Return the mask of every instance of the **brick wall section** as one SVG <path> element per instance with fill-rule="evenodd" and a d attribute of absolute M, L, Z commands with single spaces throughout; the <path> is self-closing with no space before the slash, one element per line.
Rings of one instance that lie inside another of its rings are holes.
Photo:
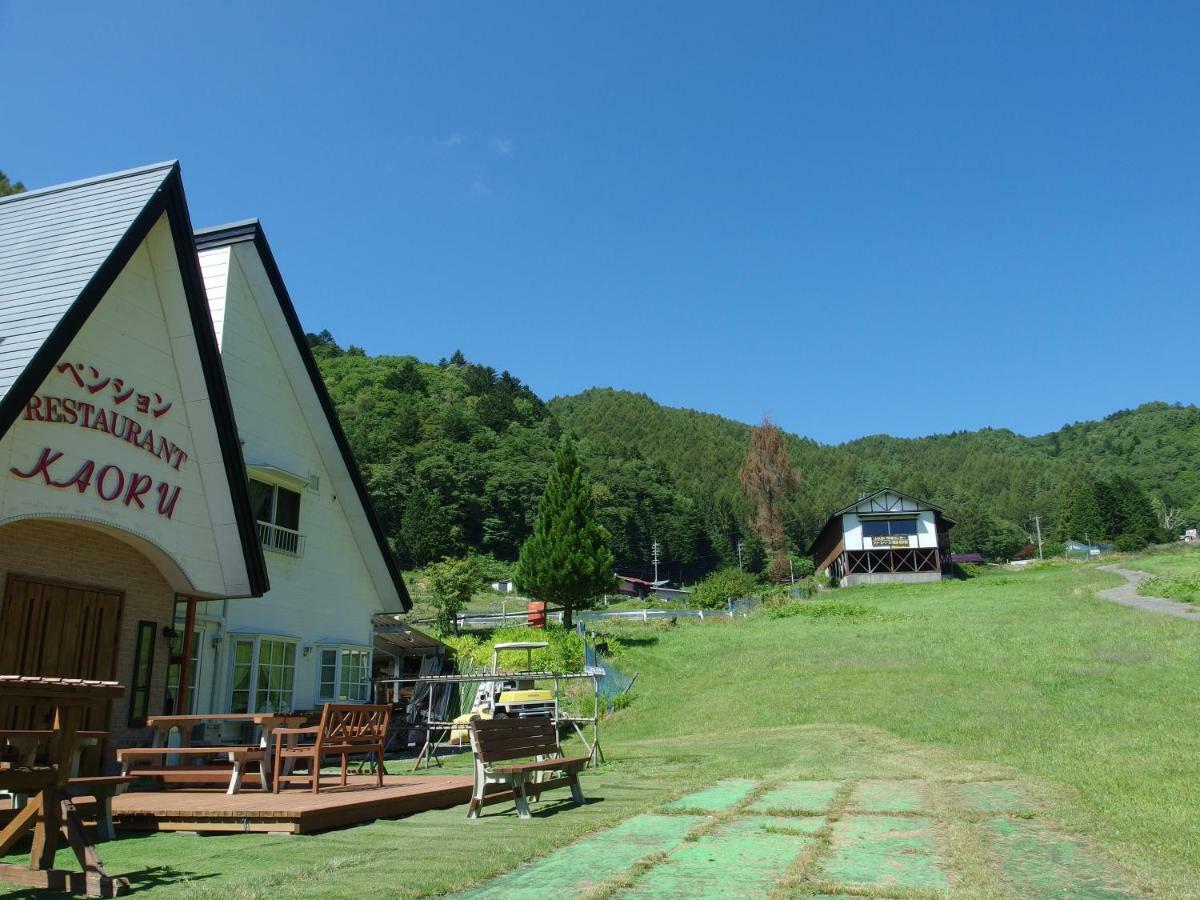
<path fill-rule="evenodd" d="M 0 584 L 6 582 L 9 573 L 35 580 L 57 581 L 124 593 L 115 676 L 126 688 L 126 695 L 113 703 L 110 747 L 146 745 L 149 732 L 143 728 L 128 728 L 128 691 L 133 673 L 138 621 L 153 621 L 157 627 L 150 697 L 150 714 L 161 713 L 164 699 L 169 646 L 160 629 L 173 622 L 175 593 L 152 562 L 130 546 L 96 530 L 64 522 L 28 520 L 0 526 Z"/>

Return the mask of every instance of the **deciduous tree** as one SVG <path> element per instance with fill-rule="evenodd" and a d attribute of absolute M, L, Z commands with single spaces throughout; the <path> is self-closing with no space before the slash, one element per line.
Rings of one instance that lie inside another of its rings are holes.
<path fill-rule="evenodd" d="M 753 430 L 748 451 L 739 471 L 739 481 L 744 491 L 755 505 L 754 529 L 762 538 L 770 560 L 770 576 L 775 580 L 780 580 L 788 574 L 787 548 L 783 523 L 783 512 L 798 484 L 798 477 L 791 465 L 783 433 L 768 417 Z"/>

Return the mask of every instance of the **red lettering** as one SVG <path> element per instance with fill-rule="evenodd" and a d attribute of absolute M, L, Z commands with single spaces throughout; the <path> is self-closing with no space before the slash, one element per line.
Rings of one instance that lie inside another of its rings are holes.
<path fill-rule="evenodd" d="M 71 398 L 63 398 L 61 401 L 66 424 L 72 425 L 78 422 L 77 402 Z"/>
<path fill-rule="evenodd" d="M 29 421 L 45 421 L 41 409 L 41 396 L 34 395 L 27 401 L 25 409 L 24 418 Z"/>
<path fill-rule="evenodd" d="M 171 465 L 178 471 L 183 463 L 187 460 L 188 454 L 181 449 L 177 447 L 176 450 L 175 462 Z"/>
<path fill-rule="evenodd" d="M 155 454 L 157 456 L 169 465 L 177 447 L 165 437 L 159 437 Z"/>
<path fill-rule="evenodd" d="M 95 463 L 91 460 L 87 460 L 82 464 L 80 468 L 70 479 L 60 482 L 51 482 L 53 487 L 65 489 L 74 485 L 80 494 L 84 494 L 90 485 L 95 467 Z"/>
<path fill-rule="evenodd" d="M 49 396 L 45 397 L 46 411 L 46 420 L 55 423 L 62 423 L 62 417 L 59 398 Z"/>
<path fill-rule="evenodd" d="M 177 485 L 172 491 L 167 483 L 161 482 L 157 487 L 159 497 L 157 505 L 157 512 L 171 520 L 174 509 L 180 493 L 180 489 Z M 170 496 L 168 501 L 168 491 L 170 491 Z"/>
<path fill-rule="evenodd" d="M 29 479 L 39 474 L 43 477 L 44 483 L 49 486 L 53 483 L 50 476 L 49 467 L 62 458 L 63 452 L 55 451 L 50 448 L 45 448 L 33 468 L 24 473 L 15 467 L 10 468 L 10 472 L 20 478 Z"/>
<path fill-rule="evenodd" d="M 97 474 L 96 485 L 96 492 L 103 500 L 111 502 L 119 497 L 124 488 L 125 480 L 124 473 L 118 466 L 111 464 L 107 464 L 100 469 Z M 105 490 L 105 486 L 107 477 L 110 472 L 115 472 L 117 477 L 116 490 L 110 494 Z"/>
<path fill-rule="evenodd" d="M 154 435 L 152 429 L 147 429 L 142 440 L 138 446 L 153 454 L 154 454 Z"/>
<path fill-rule="evenodd" d="M 111 433 L 107 417 L 104 409 L 96 409 L 97 414 L 92 426 L 94 430 L 102 431 L 106 433 Z"/>
<path fill-rule="evenodd" d="M 90 420 L 91 414 L 95 411 L 95 407 L 88 402 L 80 401 L 77 404 L 81 414 L 81 427 L 88 428 L 92 427 Z"/>
<path fill-rule="evenodd" d="M 124 505 L 128 507 L 132 503 L 136 503 L 139 509 L 144 508 L 144 504 L 140 498 L 149 491 L 152 485 L 152 478 L 148 475 L 133 473 L 130 477 L 124 500 Z"/>
<path fill-rule="evenodd" d="M 141 425 L 137 421 L 130 419 L 128 427 L 125 436 L 125 440 L 131 444 L 137 446 L 138 444 L 138 438 L 141 432 Z"/>

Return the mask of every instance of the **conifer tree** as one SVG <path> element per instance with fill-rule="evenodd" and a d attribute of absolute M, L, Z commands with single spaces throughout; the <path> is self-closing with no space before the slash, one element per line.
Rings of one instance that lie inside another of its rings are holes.
<path fill-rule="evenodd" d="M 522 545 L 516 570 L 516 581 L 522 591 L 538 600 L 561 604 L 564 609 L 564 625 L 571 628 L 573 611 L 609 588 L 613 582 L 613 557 L 609 547 L 609 533 L 597 522 L 589 485 L 580 468 L 573 443 L 565 436 L 557 449 L 554 463 L 540 501 L 532 535 Z"/>
<path fill-rule="evenodd" d="M 1105 524 L 1097 494 L 1097 487 L 1095 482 L 1085 476 L 1079 475 L 1066 485 L 1063 492 L 1063 504 L 1060 516 L 1059 535 L 1064 541 L 1069 539 L 1099 541 L 1105 537 Z"/>

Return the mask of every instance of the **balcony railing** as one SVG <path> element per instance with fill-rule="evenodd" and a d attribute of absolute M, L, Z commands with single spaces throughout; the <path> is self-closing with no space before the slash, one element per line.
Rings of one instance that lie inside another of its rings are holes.
<path fill-rule="evenodd" d="M 259 520 L 257 524 L 261 543 L 264 549 L 273 551 L 281 554 L 298 558 L 304 556 L 305 536 L 297 531 Z"/>

